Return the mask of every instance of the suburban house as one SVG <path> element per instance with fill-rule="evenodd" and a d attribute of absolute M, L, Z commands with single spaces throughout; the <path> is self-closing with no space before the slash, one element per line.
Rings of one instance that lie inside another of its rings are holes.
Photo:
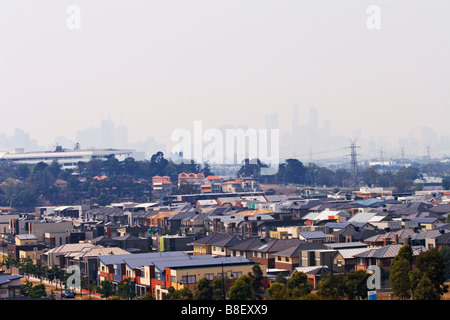
<path fill-rule="evenodd" d="M 306 225 L 316 225 L 325 222 L 325 223 L 330 221 L 341 222 L 347 221 L 347 220 L 351 216 L 343 211 L 328 210 L 324 210 L 320 212 L 311 212 L 303 216 L 302 220 L 304 220 Z"/>
<path fill-rule="evenodd" d="M 308 247 L 312 245 L 319 246 L 322 244 L 312 243 L 298 239 L 285 239 L 263 238 L 256 237 L 254 238 L 249 238 L 241 242 L 230 248 L 233 256 L 244 256 L 251 260 L 251 261 L 266 265 L 270 269 L 276 267 L 276 263 L 278 259 L 285 260 L 289 258 L 287 265 L 288 269 L 291 264 L 295 264 L 296 260 L 290 258 L 293 253 L 286 249 L 295 248 L 301 245 Z M 283 261 L 279 261 L 278 266 Z"/>
<path fill-rule="evenodd" d="M 126 255 L 130 252 L 117 247 L 104 247 L 96 245 L 98 246 L 84 248 L 84 249 L 78 252 L 74 251 L 64 255 L 65 260 L 66 260 L 64 264 L 67 266 L 74 265 L 78 266 L 80 269 L 81 276 L 86 276 L 89 282 L 96 282 L 97 277 L 98 265 L 98 257 L 102 255 Z"/>
<path fill-rule="evenodd" d="M 293 271 L 297 267 L 301 266 L 301 252 L 304 251 L 319 249 L 324 249 L 325 247 L 320 243 L 314 243 L 302 241 L 301 243 L 292 247 L 273 253 L 274 258 L 275 262 L 274 268 L 276 269 Z"/>
<path fill-rule="evenodd" d="M 398 253 L 403 244 L 393 243 L 395 244 L 389 244 L 385 246 L 378 248 L 372 248 L 368 250 L 354 255 L 357 260 L 356 270 L 366 270 L 368 266 L 381 264 L 385 267 L 389 268 L 391 263 L 395 257 Z M 425 252 L 427 249 L 422 246 L 411 246 L 413 251 L 413 260 L 414 262 L 414 257 L 418 256 L 421 252 Z"/>
<path fill-rule="evenodd" d="M 320 231 L 306 231 L 304 232 L 299 232 L 299 239 L 302 240 L 315 243 L 320 243 L 325 242 L 326 238 L 326 234 L 324 232 Z"/>
<path fill-rule="evenodd" d="M 317 285 L 320 281 L 322 275 L 327 275 L 331 273 L 335 274 L 339 273 L 325 265 L 317 265 L 319 266 L 298 267 L 296 267 L 294 271 L 301 272 L 305 273 L 308 279 L 308 280 L 312 285 L 314 289 L 317 289 Z"/>
<path fill-rule="evenodd" d="M 97 208 L 86 211 L 85 214 L 86 219 L 90 219 L 106 223 L 108 222 L 115 223 L 119 223 L 125 225 L 128 223 L 128 216 L 124 214 L 124 210 L 118 207 L 100 207 L 102 208 Z"/>
<path fill-rule="evenodd" d="M 215 256 L 228 256 L 232 255 L 231 247 L 245 240 L 239 236 L 226 233 L 215 233 L 199 239 L 192 242 L 193 244 L 193 255 L 200 255 L 209 254 Z"/>
<path fill-rule="evenodd" d="M 45 245 L 41 243 L 38 243 L 38 240 L 36 236 L 32 234 L 20 234 L 15 236 L 15 244 L 7 244 L 7 251 L 9 257 L 18 261 L 22 258 L 31 258 L 35 264 L 36 263 L 42 260 L 42 254 L 45 248 Z"/>
<path fill-rule="evenodd" d="M 119 247 L 127 251 L 134 253 L 141 252 L 139 253 L 149 252 L 151 248 L 150 243 L 150 239 L 148 238 L 139 238 L 131 234 L 127 234 L 122 236 L 113 238 L 111 239 L 117 241 Z"/>
<path fill-rule="evenodd" d="M 173 252 L 137 254 L 130 256 L 99 256 L 98 282 L 105 280 L 110 280 L 115 287 L 120 281 L 128 278 L 136 283 L 136 291 L 138 295 L 144 295 L 150 293 L 160 300 L 168 293 L 168 289 L 172 287 L 177 290 L 187 287 L 194 293 L 196 292 L 199 280 L 203 278 L 212 280 L 217 277 L 237 278 L 252 271 L 253 263 L 243 257 L 215 257 L 211 255 L 199 255 L 195 256 L 187 255 L 178 251 Z M 265 277 L 266 271 L 264 266 L 260 266 Z"/>
<path fill-rule="evenodd" d="M 154 195 L 161 197 L 167 196 L 171 196 L 172 194 L 172 184 L 169 176 L 153 176 L 152 179 L 152 186 Z"/>
<path fill-rule="evenodd" d="M 89 251 L 95 248 L 99 249 L 104 247 L 99 246 L 89 243 L 79 243 L 75 244 L 67 244 L 53 248 L 44 253 L 43 259 L 47 266 L 52 266 L 57 265 L 61 270 L 65 270 L 69 266 L 72 264 L 72 258 L 84 252 Z M 114 254 L 114 252 L 120 252 L 125 253 L 122 249 L 115 247 L 106 248 L 110 254 Z"/>
<path fill-rule="evenodd" d="M 20 233 L 27 233 L 32 234 L 36 236 L 38 242 L 45 242 L 45 233 L 66 233 L 74 231 L 73 221 L 67 221 L 61 220 L 56 222 L 48 219 L 44 219 L 42 220 L 30 220 L 26 221 L 24 225 L 24 230 Z"/>
<path fill-rule="evenodd" d="M 447 232 L 437 237 L 433 239 L 426 239 L 428 240 L 427 245 L 429 246 L 431 242 L 434 245 L 432 246 L 436 248 L 439 250 L 444 246 L 450 246 L 450 232 Z"/>
<path fill-rule="evenodd" d="M 409 244 L 410 238 L 417 233 L 412 229 L 402 229 L 397 231 L 382 233 L 365 239 L 362 241 L 370 246 L 385 246 L 394 243 Z"/>
<path fill-rule="evenodd" d="M 335 253 L 333 257 L 333 262 L 332 269 L 338 272 L 343 273 L 356 269 L 357 261 L 356 254 L 362 253 L 371 249 L 366 247 L 362 247 L 360 248 L 338 249 Z"/>
<path fill-rule="evenodd" d="M 410 221 L 418 223 L 418 227 L 422 230 L 431 230 L 436 228 L 436 224 L 439 224 L 445 221 L 445 218 L 441 217 L 440 218 L 436 217 L 418 217 L 410 219 Z"/>
<path fill-rule="evenodd" d="M 428 249 L 434 248 L 437 247 L 436 239 L 445 233 L 446 233 L 446 229 L 431 229 L 433 230 L 422 231 L 415 234 L 411 236 L 410 240 L 410 244 L 412 245 L 419 246 L 423 246 Z"/>
<path fill-rule="evenodd" d="M 21 291 L 21 285 L 22 287 L 20 280 L 23 276 L 19 275 L 10 275 L 0 274 L 0 299 L 14 299 L 22 296 Z"/>

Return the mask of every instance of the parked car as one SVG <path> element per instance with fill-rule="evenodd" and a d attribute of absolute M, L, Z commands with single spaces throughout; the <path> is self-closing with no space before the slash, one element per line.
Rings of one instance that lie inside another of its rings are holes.
<path fill-rule="evenodd" d="M 61 295 L 63 296 L 61 297 L 68 298 L 75 298 L 75 294 L 71 291 L 70 290 L 67 290 L 63 291 Z"/>

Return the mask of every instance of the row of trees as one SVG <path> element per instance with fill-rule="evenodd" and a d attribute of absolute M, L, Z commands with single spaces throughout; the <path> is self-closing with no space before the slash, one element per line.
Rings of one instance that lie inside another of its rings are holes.
<path fill-rule="evenodd" d="M 252 271 L 245 275 L 241 275 L 238 279 L 231 279 L 226 276 L 222 277 L 216 277 L 211 281 L 204 278 L 200 279 L 194 293 L 187 287 L 177 290 L 173 287 L 168 288 L 169 294 L 163 298 L 166 300 L 223 300 L 227 298 L 231 300 L 259 300 L 263 299 L 264 291 L 262 282 L 263 278 L 263 273 L 259 265 L 255 264 L 252 268 Z"/>
<path fill-rule="evenodd" d="M 35 165 L 19 164 L 7 162 L 0 163 L 0 205 L 18 208 L 30 208 L 40 205 L 58 205 L 70 203 L 82 203 L 87 200 L 104 205 L 121 198 L 131 198 L 137 201 L 152 201 L 151 184 L 151 178 L 156 175 L 170 177 L 172 181 L 176 181 L 179 173 L 184 172 L 192 172 L 197 173 L 202 172 L 206 175 L 211 175 L 211 170 L 207 164 L 202 166 L 193 162 L 177 164 L 165 158 L 163 152 L 156 152 L 150 160 L 140 161 L 130 158 L 120 161 L 112 155 L 105 160 L 95 159 L 85 162 L 78 162 L 76 169 L 64 170 L 58 162 L 48 164 L 41 162 Z M 66 187 L 60 188 L 54 183 L 58 178 L 67 182 Z M 94 179 L 98 176 L 106 176 L 109 178 L 102 180 Z"/>
<path fill-rule="evenodd" d="M 364 299 L 367 295 L 367 281 L 369 274 L 363 270 L 352 270 L 345 274 L 332 274 L 334 273 L 323 274 L 317 288 L 316 293 L 311 293 L 313 288 L 305 273 L 295 271 L 289 279 L 279 276 L 276 280 L 267 290 L 269 300 L 296 300 L 313 299 L 317 300 L 324 299 L 330 300 L 345 299 L 353 300 L 358 299 Z"/>
<path fill-rule="evenodd" d="M 314 186 L 343 187 L 349 187 L 351 182 L 351 173 L 349 169 L 339 168 L 332 170 L 328 168 L 319 166 L 313 163 L 304 164 L 300 161 L 296 159 L 287 159 L 283 162 L 279 164 L 278 171 L 272 175 L 261 175 L 261 168 L 268 167 L 259 160 L 251 161 L 247 158 L 238 172 L 238 177 L 245 177 L 256 179 L 262 183 L 281 184 L 296 184 Z M 424 165 L 414 164 L 411 166 L 405 167 L 401 167 L 395 170 L 387 170 L 378 166 L 363 167 L 359 168 L 358 176 L 360 185 L 384 187 L 393 187 L 396 192 L 407 192 L 420 187 L 414 185 L 414 180 L 423 178 L 423 174 L 438 174 L 438 176 L 445 176 L 442 184 L 445 189 L 450 189 L 450 169 L 450 165 L 439 164 L 434 166 L 430 164 Z"/>
<path fill-rule="evenodd" d="M 448 291 L 448 286 L 444 283 L 448 275 L 446 273 L 446 265 L 445 261 L 450 257 L 450 249 L 446 247 L 440 253 L 435 247 L 419 254 L 415 260 L 414 264 L 415 268 L 412 268 L 413 262 L 413 252 L 411 246 L 405 244 L 401 249 L 391 264 L 390 278 L 392 287 L 393 295 L 401 299 L 408 299 L 412 298 L 416 300 L 440 300 L 443 294 Z"/>

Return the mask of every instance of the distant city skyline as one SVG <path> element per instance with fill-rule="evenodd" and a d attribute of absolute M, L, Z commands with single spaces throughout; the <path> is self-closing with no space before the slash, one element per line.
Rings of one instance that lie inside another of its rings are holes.
<path fill-rule="evenodd" d="M 362 148 L 360 152 L 361 160 L 389 161 L 394 159 L 409 158 L 424 158 L 428 156 L 432 158 L 450 157 L 450 136 L 440 136 L 431 128 L 424 126 L 418 129 L 407 138 L 399 139 L 392 144 L 381 136 L 375 137 L 364 136 L 362 128 L 354 128 L 351 136 L 332 135 L 332 128 L 334 124 L 328 119 L 323 119 L 317 108 L 313 107 L 300 111 L 299 104 L 295 103 L 292 106 L 292 119 L 290 129 L 280 137 L 280 155 L 281 159 L 296 158 L 306 162 L 321 162 L 325 164 L 329 161 L 348 158 L 350 140 L 356 140 L 358 145 Z M 129 141 L 128 133 L 129 128 L 122 123 L 118 124 L 109 117 L 98 121 L 98 126 L 77 130 L 75 137 L 56 136 L 51 144 L 42 144 L 31 135 L 20 128 L 16 128 L 13 135 L 9 136 L 0 131 L 0 150 L 12 148 L 23 148 L 27 151 L 39 151 L 50 150 L 53 146 L 58 145 L 68 149 L 73 149 L 77 143 L 83 148 L 114 148 L 123 149 L 130 148 L 145 154 L 145 158 L 150 159 L 151 155 L 159 151 L 165 152 L 166 157 L 170 157 L 170 148 L 156 137 L 142 137 L 142 141 Z M 278 112 L 275 111 L 266 115 L 263 129 L 279 129 Z M 219 130 L 236 127 L 228 124 L 221 126 Z M 236 126 L 245 129 L 249 126 Z"/>
<path fill-rule="evenodd" d="M 79 0 L 74 3 L 51 0 L 40 6 L 33 0 L 0 2 L 0 107 L 2 112 L 1 145 L 8 146 L 14 141 L 27 144 L 26 148 L 51 145 L 56 142 L 64 144 L 81 140 L 84 147 L 100 145 L 134 145 L 147 151 L 164 146 L 167 154 L 171 149 L 170 133 L 180 128 L 192 129 L 194 121 L 200 120 L 208 128 L 236 126 L 258 129 L 277 124 L 280 131 L 280 151 L 282 157 L 297 157 L 306 161 L 346 156 L 351 139 L 358 139 L 364 157 L 388 159 L 402 154 L 406 156 L 436 156 L 450 153 L 450 58 L 450 19 L 450 2 L 434 0 L 426 2 L 415 0 L 406 2 L 351 0 L 344 3 L 328 0 L 318 2 L 286 0 L 281 5 L 273 0 L 212 2 L 204 0 L 145 1 L 101 0 L 95 1 Z M 378 25 L 372 28 L 373 14 L 367 9 L 374 4 L 379 10 Z M 67 8 L 74 5 L 78 9 L 75 14 Z M 108 119 L 114 122 L 114 129 Z"/>

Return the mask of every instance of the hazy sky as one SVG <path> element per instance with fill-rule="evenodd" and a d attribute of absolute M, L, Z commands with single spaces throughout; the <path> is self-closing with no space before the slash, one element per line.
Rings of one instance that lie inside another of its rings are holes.
<path fill-rule="evenodd" d="M 77 130 L 99 126 L 101 120 L 109 118 L 129 127 L 129 139 L 132 143 L 153 135 L 159 142 L 168 143 L 172 132 L 178 128 L 192 129 L 194 120 L 201 120 L 205 129 L 227 124 L 246 125 L 256 129 L 265 127 L 265 115 L 277 111 L 281 133 L 291 131 L 293 103 L 299 103 L 301 113 L 316 106 L 320 119 L 330 119 L 332 133 L 350 136 L 354 128 L 360 127 L 364 136 L 384 136 L 395 139 L 406 136 L 415 128 L 426 125 L 434 128 L 439 135 L 450 134 L 450 0 L 409 1 L 263 0 L 164 0 L 159 1 L 101 0 L 15 0 L 0 2 L 0 106 L 2 121 L 1 132 L 11 135 L 16 127 L 22 128 L 42 145 L 51 144 L 59 134 L 75 141 Z M 369 30 L 366 23 L 372 15 L 366 11 L 371 4 L 380 8 L 380 29 Z M 71 4 L 80 8 L 80 29 L 70 30 L 66 21 L 79 17 L 66 11 Z"/>

